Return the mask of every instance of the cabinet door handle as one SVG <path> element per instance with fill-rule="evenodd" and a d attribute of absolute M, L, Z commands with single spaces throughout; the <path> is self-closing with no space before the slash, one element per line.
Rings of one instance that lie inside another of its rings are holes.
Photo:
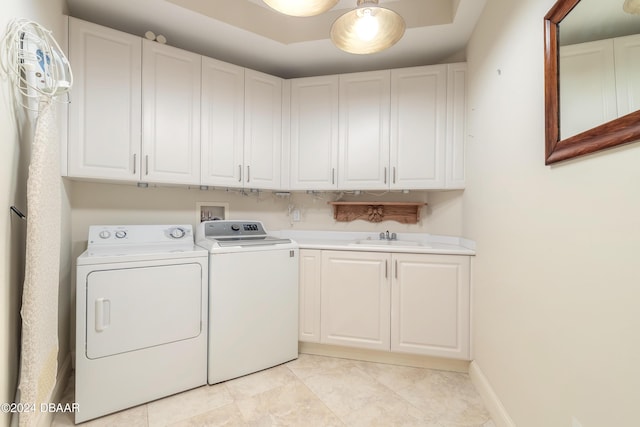
<path fill-rule="evenodd" d="M 149 157 L 147 154 L 145 157 L 145 175 L 148 175 L 149 173 Z"/>
<path fill-rule="evenodd" d="M 335 184 L 335 168 L 332 168 L 332 184 Z"/>
<path fill-rule="evenodd" d="M 250 181 L 250 167 L 251 166 L 247 165 L 247 177 L 246 182 L 249 183 Z"/>
<path fill-rule="evenodd" d="M 393 170 L 393 182 L 395 185 L 396 181 L 396 168 L 394 165 Z"/>
<path fill-rule="evenodd" d="M 137 155 L 135 152 L 133 155 L 133 173 L 135 176 L 136 172 Z"/>
<path fill-rule="evenodd" d="M 241 182 L 242 180 L 242 165 L 239 165 L 238 167 L 239 171 L 239 175 L 238 182 Z"/>
<path fill-rule="evenodd" d="M 398 262 L 396 259 L 395 261 L 394 270 L 395 268 L 394 275 L 395 279 L 399 278 L 398 277 Z"/>
<path fill-rule="evenodd" d="M 387 167 L 384 167 L 384 184 L 387 184 Z"/>
<path fill-rule="evenodd" d="M 388 262 L 389 261 L 385 260 L 385 278 L 388 278 Z"/>

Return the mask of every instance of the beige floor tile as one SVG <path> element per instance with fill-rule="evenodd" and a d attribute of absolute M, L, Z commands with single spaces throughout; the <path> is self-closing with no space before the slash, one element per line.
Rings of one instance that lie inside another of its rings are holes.
<path fill-rule="evenodd" d="M 370 399 L 362 408 L 342 415 L 342 419 L 348 427 L 385 427 L 390 426 L 441 427 L 435 423 L 429 423 L 422 412 L 403 399 L 389 390 L 388 392 L 378 394 Z"/>
<path fill-rule="evenodd" d="M 233 402 L 233 399 L 224 384 L 209 386 L 204 386 L 152 402 L 148 404 L 148 411 L 149 427 L 157 427 L 169 425 L 181 421 L 186 420 Z"/>
<path fill-rule="evenodd" d="M 487 422 L 490 418 L 480 397 L 473 386 L 467 374 L 441 371 L 428 371 L 427 375 L 423 378 L 414 382 L 406 387 L 396 390 L 399 395 L 426 414 L 428 420 L 457 427 L 466 426 L 473 427 L 480 426 Z"/>
<path fill-rule="evenodd" d="M 240 411 L 235 403 L 231 403 L 222 406 L 216 409 L 188 419 L 172 424 L 171 427 L 238 427 L 249 426 L 244 420 Z"/>
<path fill-rule="evenodd" d="M 304 382 L 314 394 L 318 396 L 336 415 L 342 419 L 354 411 L 362 410 L 375 399 L 380 399 L 389 394 L 390 390 L 379 383 L 361 369 L 356 366 L 344 365 L 324 370 L 322 373 L 305 378 Z"/>
<path fill-rule="evenodd" d="M 438 427 L 494 427 L 480 397 L 474 388 L 467 374 L 432 370 L 302 354 L 298 359 L 276 367 L 212 386 L 205 386 L 159 400 L 82 424 L 91 427 L 113 426 L 140 427 L 170 426 L 175 427 L 231 426 L 246 427 L 297 426 L 321 427 L 330 426 L 346 427 L 405 426 Z M 72 414 L 57 414 L 52 425 L 56 427 L 74 426 Z M 73 402 L 73 382 L 65 395 L 65 401 Z"/>
<path fill-rule="evenodd" d="M 106 416 L 80 424 L 82 427 L 105 427 L 120 426 L 143 427 L 148 427 L 148 422 L 147 405 L 142 405 Z"/>
<path fill-rule="evenodd" d="M 345 426 L 302 382 L 296 380 L 254 396 L 238 400 L 237 404 L 245 420 L 252 426 Z"/>
<path fill-rule="evenodd" d="M 236 399 L 240 399 L 253 396 L 264 392 L 296 380 L 295 376 L 284 364 L 279 366 L 261 371 L 222 383 L 225 384 L 231 395 Z"/>
<path fill-rule="evenodd" d="M 287 367 L 299 378 L 304 379 L 308 377 L 320 374 L 327 370 L 332 370 L 338 368 L 352 367 L 356 366 L 359 362 L 351 360 L 322 356 L 304 354 L 300 354 L 299 358 L 286 364 Z"/>

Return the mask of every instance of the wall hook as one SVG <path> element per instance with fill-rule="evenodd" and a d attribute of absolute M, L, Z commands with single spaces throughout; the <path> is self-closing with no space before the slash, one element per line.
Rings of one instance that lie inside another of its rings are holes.
<path fill-rule="evenodd" d="M 17 215 L 20 219 L 25 220 L 27 219 L 26 215 L 22 213 L 19 209 L 14 206 L 12 206 L 11 205 L 10 210 Z"/>

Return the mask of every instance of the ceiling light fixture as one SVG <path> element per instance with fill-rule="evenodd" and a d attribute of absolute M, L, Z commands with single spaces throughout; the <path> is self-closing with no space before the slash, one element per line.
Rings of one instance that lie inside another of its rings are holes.
<path fill-rule="evenodd" d="M 271 8 L 281 13 L 292 16 L 301 17 L 307 17 L 317 15 L 325 12 L 334 7 L 338 2 L 338 0 L 308 0 L 304 1 L 298 0 L 262 0 Z"/>
<path fill-rule="evenodd" d="M 640 0 L 625 0 L 624 4 L 623 5 L 623 10 L 627 13 L 631 14 L 640 15 Z"/>
<path fill-rule="evenodd" d="M 395 12 L 378 6 L 379 0 L 357 0 L 357 8 L 338 18 L 331 27 L 331 39 L 336 46 L 344 51 L 355 54 L 369 54 L 379 52 L 392 46 L 400 40 L 404 34 L 405 28 L 405 23 L 402 17 Z"/>

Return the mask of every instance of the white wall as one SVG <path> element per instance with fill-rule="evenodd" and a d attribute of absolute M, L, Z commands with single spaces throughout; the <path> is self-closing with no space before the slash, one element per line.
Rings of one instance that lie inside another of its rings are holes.
<path fill-rule="evenodd" d="M 408 194 L 379 192 L 363 194 L 359 196 L 345 196 L 345 199 L 368 201 L 401 200 L 428 202 L 428 206 L 423 209 L 421 221 L 413 226 L 390 221 L 374 224 L 360 220 L 348 223 L 334 221 L 332 211 L 327 202 L 335 200 L 337 193 L 323 193 L 313 196 L 298 192 L 292 194 L 290 198 L 278 198 L 272 192 L 252 193 L 243 196 L 237 191 L 189 189 L 185 187 L 159 187 L 139 188 L 133 185 L 95 183 L 68 180 L 67 186 L 71 196 L 73 257 L 79 255 L 86 247 L 88 226 L 94 224 L 105 224 L 186 223 L 196 225 L 196 202 L 220 202 L 229 204 L 229 218 L 262 220 L 268 230 L 295 229 L 350 231 L 368 231 L 425 232 L 435 234 L 460 235 L 462 228 L 462 191 L 434 192 L 412 192 Z M 301 221 L 294 223 L 288 213 L 289 204 L 301 211 Z"/>
<path fill-rule="evenodd" d="M 20 323 L 19 311 L 24 273 L 24 260 L 26 223 L 20 220 L 9 211 L 9 206 L 15 205 L 20 209 L 26 212 L 26 183 L 31 141 L 33 134 L 33 123 L 29 122 L 21 112 L 14 110 L 8 81 L 3 78 L 0 82 L 0 159 L 0 234 L 3 238 L 0 244 L 0 403 L 13 402 L 18 378 L 19 333 Z M 3 0 L 0 10 L 0 33 L 4 35 L 8 22 L 14 18 L 26 18 L 35 20 L 52 31 L 56 39 L 61 35 L 63 23 L 62 14 L 65 7 L 63 0 Z M 10 414 L 0 413 L 0 426 L 9 425 Z M 68 352 L 67 347 L 63 344 L 63 353 Z M 68 261 L 68 255 L 64 259 Z"/>
<path fill-rule="evenodd" d="M 544 166 L 543 18 L 555 0 L 490 0 L 468 47 L 470 126 L 468 185 L 464 195 L 463 234 L 477 242 L 478 252 L 475 262 L 474 338 L 475 360 L 518 427 L 572 427 L 572 416 L 585 427 L 640 426 L 638 395 L 640 388 L 640 268 L 640 143 L 550 167 Z"/>

